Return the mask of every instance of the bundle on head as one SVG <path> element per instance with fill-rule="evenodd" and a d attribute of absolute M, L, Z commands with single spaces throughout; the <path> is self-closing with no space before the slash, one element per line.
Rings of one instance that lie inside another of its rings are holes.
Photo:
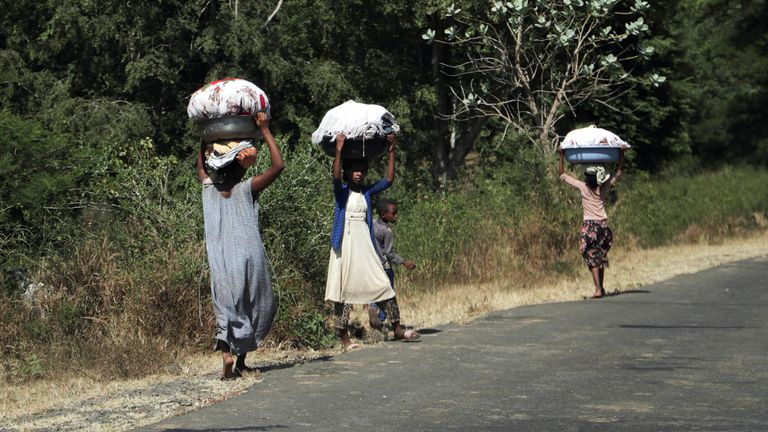
<path fill-rule="evenodd" d="M 246 80 L 235 78 L 227 78 L 218 81 L 214 81 L 202 87 L 191 95 L 187 109 L 188 116 L 198 124 L 201 134 L 201 139 L 206 142 L 240 139 L 260 139 L 260 134 L 254 123 L 253 118 L 258 112 L 265 112 L 270 118 L 270 106 L 269 101 L 264 91 L 254 84 Z"/>
<path fill-rule="evenodd" d="M 342 134 L 347 138 L 342 154 L 343 159 L 372 159 L 382 155 L 388 147 L 387 135 L 399 133 L 400 128 L 392 114 L 380 105 L 358 103 L 350 100 L 328 111 L 323 118 L 318 128 L 312 135 L 312 143 L 321 147 L 325 153 L 331 156 L 335 156 L 335 139 L 338 134 Z"/>

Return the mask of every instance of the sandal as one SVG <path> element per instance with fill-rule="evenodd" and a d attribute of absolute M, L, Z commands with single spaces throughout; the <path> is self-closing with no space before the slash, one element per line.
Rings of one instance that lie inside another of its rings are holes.
<path fill-rule="evenodd" d="M 349 345 L 343 346 L 343 351 L 346 352 L 355 351 L 361 349 L 362 347 L 360 344 L 356 343 L 350 343 Z"/>
<path fill-rule="evenodd" d="M 234 369 L 232 375 L 228 377 L 224 375 L 223 374 L 218 377 L 222 381 L 233 381 L 243 376 L 242 375 L 237 369 Z"/>
<path fill-rule="evenodd" d="M 399 337 L 396 333 L 395 336 L 395 340 L 414 340 L 419 339 L 421 335 L 417 332 L 415 330 L 407 329 Z"/>

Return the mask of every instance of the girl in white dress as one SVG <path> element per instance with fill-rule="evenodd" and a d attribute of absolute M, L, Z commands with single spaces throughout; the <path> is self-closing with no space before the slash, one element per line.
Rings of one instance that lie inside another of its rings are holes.
<path fill-rule="evenodd" d="M 336 153 L 332 168 L 335 202 L 334 220 L 325 299 L 334 303 L 334 325 L 345 348 L 352 349 L 360 347 L 350 341 L 347 326 L 352 304 L 363 304 L 376 303 L 387 315 L 393 324 L 395 339 L 415 339 L 419 337 L 418 333 L 412 330 L 404 330 L 400 324 L 399 313 L 395 293 L 385 272 L 374 244 L 372 225 L 372 196 L 390 187 L 394 180 L 394 135 L 389 135 L 389 156 L 387 177 L 371 185 L 364 185 L 364 181 L 367 170 L 367 160 L 345 161 L 344 177 L 342 180 L 342 166 L 341 155 L 346 137 L 340 133 L 336 138 Z"/>

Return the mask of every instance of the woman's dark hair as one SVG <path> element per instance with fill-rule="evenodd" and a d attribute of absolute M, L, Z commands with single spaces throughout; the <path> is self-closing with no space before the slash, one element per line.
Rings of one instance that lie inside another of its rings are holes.
<path fill-rule="evenodd" d="M 343 161 L 342 164 L 343 173 L 342 176 L 345 181 L 350 182 L 350 176 L 353 171 L 361 171 L 365 174 L 367 174 L 368 166 L 368 159 L 349 159 Z"/>
<path fill-rule="evenodd" d="M 597 178 L 596 174 L 585 173 L 584 176 L 586 185 L 591 189 L 594 190 L 598 188 Z"/>
<path fill-rule="evenodd" d="M 206 165 L 206 170 L 211 180 L 214 184 L 226 184 L 237 183 L 244 175 L 247 170 L 236 161 L 233 161 L 232 163 L 218 170 L 211 170 Z"/>

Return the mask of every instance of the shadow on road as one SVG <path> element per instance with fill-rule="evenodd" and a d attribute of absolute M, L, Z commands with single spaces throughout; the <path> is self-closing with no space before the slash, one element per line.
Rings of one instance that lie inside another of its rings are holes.
<path fill-rule="evenodd" d="M 734 326 L 716 326 L 694 325 L 632 325 L 626 324 L 624 325 L 619 325 L 618 328 L 646 329 L 683 329 L 706 330 L 716 329 L 719 330 L 730 330 L 753 329 L 758 327 Z"/>
<path fill-rule="evenodd" d="M 280 429 L 285 429 L 289 427 L 285 425 L 269 425 L 267 426 L 250 426 L 231 428 L 216 428 L 194 429 L 166 429 L 165 432 L 259 432 L 270 431 Z"/>
<path fill-rule="evenodd" d="M 325 362 L 333 360 L 333 356 L 329 355 L 325 355 L 308 361 L 304 360 L 299 360 L 290 362 L 271 364 L 260 366 L 255 366 L 261 373 L 277 370 L 287 369 L 302 364 L 312 363 Z M 222 429 L 223 432 L 229 429 Z M 259 429 L 252 429 L 255 430 L 261 430 Z"/>
<path fill-rule="evenodd" d="M 651 291 L 647 290 L 630 290 L 622 291 L 614 290 L 614 291 L 606 293 L 604 297 L 611 297 L 628 294 L 644 294 L 651 293 Z"/>

